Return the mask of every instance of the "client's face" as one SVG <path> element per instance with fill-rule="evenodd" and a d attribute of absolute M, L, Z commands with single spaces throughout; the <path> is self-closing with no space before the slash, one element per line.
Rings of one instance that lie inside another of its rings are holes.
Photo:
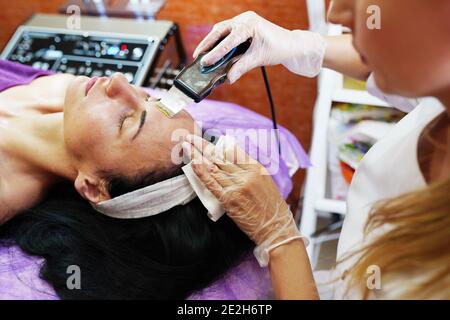
<path fill-rule="evenodd" d="M 97 79 L 80 76 L 75 78 L 67 89 L 64 107 L 64 134 L 66 147 L 79 174 L 75 182 L 76 188 L 84 197 L 93 202 L 98 202 L 108 199 L 108 195 L 102 186 L 104 182 L 102 177 L 116 175 L 130 177 L 149 172 L 168 169 L 174 166 L 171 157 L 172 149 L 177 142 L 172 140 L 172 133 L 177 129 L 187 129 L 183 132 L 195 132 L 195 123 L 190 115 L 186 111 L 181 112 L 171 119 L 166 117 L 155 108 L 155 98 L 149 96 L 143 89 L 129 84 L 125 77 L 118 72 L 110 78 L 102 77 Z"/>

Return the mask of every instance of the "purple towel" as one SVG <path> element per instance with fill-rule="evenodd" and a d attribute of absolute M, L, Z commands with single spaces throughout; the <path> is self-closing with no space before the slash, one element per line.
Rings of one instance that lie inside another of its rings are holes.
<path fill-rule="evenodd" d="M 39 272 L 43 259 L 28 256 L 15 246 L 10 248 L 0 248 L 0 299 L 58 299 L 52 287 L 39 278 Z M 267 269 L 260 268 L 253 256 L 249 254 L 239 265 L 229 271 L 220 279 L 206 288 L 191 295 L 188 299 L 221 299 L 225 300 L 238 299 L 267 299 L 270 287 L 270 283 Z M 282 195 L 286 198 L 292 189 L 292 182 L 289 174 L 300 168 L 307 168 L 310 164 L 309 159 L 294 135 L 284 128 L 280 128 L 281 156 L 278 160 L 278 153 L 271 148 L 261 147 L 261 141 L 257 139 L 251 139 L 245 145 L 241 145 L 252 157 L 265 160 L 270 160 L 265 167 L 275 166 L 280 169 L 272 176 Z M 205 100 L 199 104 L 189 107 L 189 111 L 204 130 L 213 128 L 217 132 L 224 134 L 227 129 L 272 129 L 272 124 L 270 120 L 256 113 L 234 104 L 209 100 Z M 0 92 L 13 86 L 30 83 L 34 79 L 40 76 L 49 75 L 50 73 L 7 61 L 0 60 Z M 233 131 L 239 143 L 240 132 Z"/>
<path fill-rule="evenodd" d="M 16 63 L 10 62 L 11 61 L 0 60 L 0 92 L 11 87 L 19 85 L 28 84 L 37 77 L 51 74 L 51 72 L 40 70 Z"/>

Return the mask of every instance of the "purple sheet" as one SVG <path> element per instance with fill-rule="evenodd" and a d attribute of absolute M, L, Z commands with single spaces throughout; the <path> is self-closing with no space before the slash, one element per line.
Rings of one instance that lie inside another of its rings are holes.
<path fill-rule="evenodd" d="M 0 299 L 58 299 L 53 289 L 44 281 L 39 278 L 39 272 L 42 259 L 28 256 L 17 247 L 5 248 L 0 247 Z M 240 299 L 268 299 L 270 283 L 267 269 L 260 268 L 253 256 L 249 254 L 239 265 L 229 271 L 220 279 L 206 288 L 191 295 L 188 299 L 221 299 L 225 300 Z M 292 182 L 290 176 L 299 168 L 304 168 L 310 165 L 308 157 L 295 137 L 286 129 L 280 127 L 281 157 L 278 157 L 278 150 L 274 150 L 274 146 L 267 148 L 261 144 L 261 139 L 253 137 L 244 143 L 240 140 L 242 131 L 232 132 L 239 144 L 253 157 L 263 161 L 266 168 L 276 167 L 278 170 L 272 176 L 282 195 L 286 198 L 292 189 Z M 272 124 L 270 120 L 256 113 L 234 104 L 209 100 L 205 100 L 199 104 L 188 108 L 196 121 L 201 124 L 204 130 L 212 129 L 223 134 L 229 129 L 272 129 Z M 9 62 L 0 60 L 0 91 L 16 85 L 27 84 L 37 77 L 49 74 L 32 68 Z"/>
<path fill-rule="evenodd" d="M 16 63 L 11 62 L 3 60 L 0 60 L 0 91 L 4 90 L 11 87 L 24 84 L 27 84 L 36 78 L 40 76 L 47 75 L 51 74 L 51 72 L 40 70 Z"/>

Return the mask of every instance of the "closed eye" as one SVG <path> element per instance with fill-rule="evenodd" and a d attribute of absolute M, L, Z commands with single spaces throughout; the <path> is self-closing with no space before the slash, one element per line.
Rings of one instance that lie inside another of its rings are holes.
<path fill-rule="evenodd" d="M 126 119 L 132 116 L 133 115 L 127 114 L 123 114 L 120 118 L 118 124 L 119 129 L 121 130 Z"/>
<path fill-rule="evenodd" d="M 126 120 L 127 119 L 133 117 L 134 113 L 124 113 L 126 114 L 122 114 L 119 119 L 118 126 L 119 130 L 122 130 L 124 123 Z M 145 121 L 146 116 L 147 112 L 144 110 L 145 111 L 141 114 L 139 127 L 138 131 L 136 135 L 138 134 Z M 153 101 L 157 101 L 161 100 L 157 98 L 151 96 L 145 92 L 145 96 L 144 100 L 147 102 Z"/>

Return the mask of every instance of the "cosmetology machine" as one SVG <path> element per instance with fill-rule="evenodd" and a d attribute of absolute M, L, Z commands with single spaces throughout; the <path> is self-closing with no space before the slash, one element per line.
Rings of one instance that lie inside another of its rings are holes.
<path fill-rule="evenodd" d="M 108 76 L 116 72 L 122 72 L 131 83 L 142 86 L 167 89 L 172 86 L 174 78 L 185 65 L 185 55 L 178 30 L 177 25 L 170 21 L 138 20 L 119 18 L 81 16 L 79 28 L 68 28 L 68 16 L 64 15 L 34 14 L 31 18 L 18 28 L 4 49 L 0 57 L 7 60 L 19 62 L 37 68 L 59 72 L 90 76 Z"/>

